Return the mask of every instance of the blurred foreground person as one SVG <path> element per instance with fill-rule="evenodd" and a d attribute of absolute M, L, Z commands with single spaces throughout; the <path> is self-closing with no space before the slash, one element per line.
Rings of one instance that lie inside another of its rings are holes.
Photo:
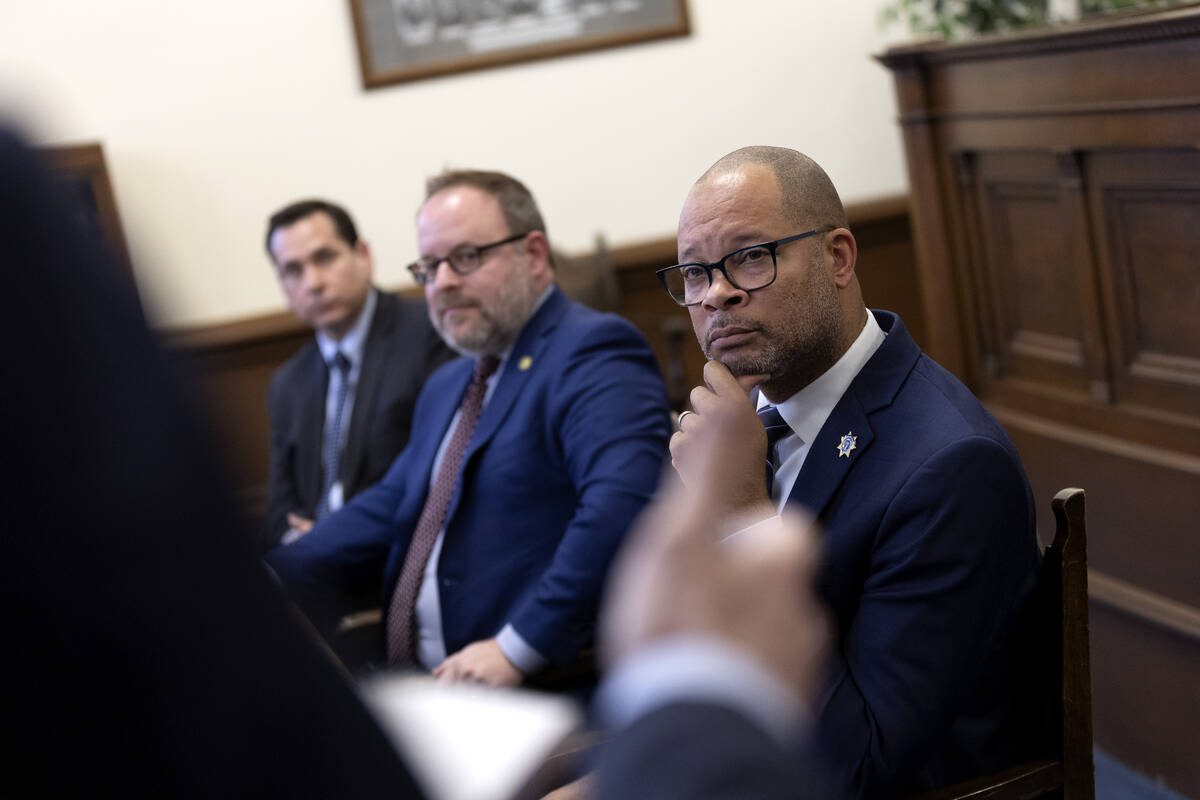
<path fill-rule="evenodd" d="M 814 589 L 818 552 L 816 529 L 806 517 L 793 512 L 751 537 L 719 541 L 722 534 L 743 521 L 729 518 L 717 497 L 724 482 L 723 439 L 734 430 L 731 418 L 715 419 L 693 444 L 699 465 L 691 491 L 678 484 L 661 495 L 638 522 L 619 558 L 607 590 L 601 629 L 603 652 L 611 670 L 597 697 L 598 716 L 617 733 L 601 750 L 594 786 L 601 797 L 692 798 L 831 798 L 824 775 L 811 756 L 811 709 L 818 687 L 830 627 Z"/>
<path fill-rule="evenodd" d="M 6 245 L 2 261 L 9 309 L 0 319 L 0 331 L 10 346 L 3 360 L 4 511 L 0 541 L 0 582 L 5 640 L 2 711 L 10 742 L 0 759 L 0 796 L 391 798 L 418 797 L 408 773 L 347 682 L 292 615 L 260 565 L 211 453 L 211 443 L 161 352 L 148 334 L 132 285 L 103 254 L 100 244 L 83 236 L 31 151 L 0 129 L 0 233 Z"/>

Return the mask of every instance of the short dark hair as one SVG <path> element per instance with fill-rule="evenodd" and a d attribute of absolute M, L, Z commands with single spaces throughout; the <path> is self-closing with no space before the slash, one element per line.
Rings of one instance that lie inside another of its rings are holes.
<path fill-rule="evenodd" d="M 271 215 L 269 219 L 265 239 L 265 247 L 268 255 L 274 258 L 270 245 L 271 238 L 278 229 L 287 227 L 315 213 L 323 213 L 329 216 L 333 223 L 338 236 L 353 248 L 358 244 L 358 234 L 353 220 L 345 209 L 329 201 L 318 199 L 309 199 L 292 203 Z"/>
<path fill-rule="evenodd" d="M 522 182 L 504 173 L 479 170 L 448 170 L 428 179 L 426 183 L 426 201 L 439 191 L 458 186 L 470 186 L 485 192 L 496 199 L 511 235 L 522 234 L 536 230 L 546 234 L 546 226 L 532 194 Z"/>

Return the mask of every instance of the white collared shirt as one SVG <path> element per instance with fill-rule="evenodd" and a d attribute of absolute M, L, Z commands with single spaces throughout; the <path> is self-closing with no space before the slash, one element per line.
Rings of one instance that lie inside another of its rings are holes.
<path fill-rule="evenodd" d="M 346 377 L 348 385 L 343 413 L 347 432 L 352 415 L 358 380 L 361 373 L 366 341 L 377 305 L 377 291 L 372 287 L 368 293 L 364 306 L 353 326 L 339 341 L 335 341 L 319 330 L 316 334 L 317 346 L 326 365 L 330 364 L 339 351 L 349 360 L 351 366 Z M 332 426 L 337 413 L 337 401 L 341 388 L 342 377 L 338 370 L 329 368 L 329 379 L 327 388 L 325 408 L 325 431 Z M 330 485 L 327 505 L 330 513 L 339 509 L 344 503 L 344 490 L 340 477 Z M 340 465 L 342 453 L 338 452 L 338 461 Z"/>
<path fill-rule="evenodd" d="M 869 310 L 865 324 L 853 343 L 832 367 L 811 383 L 781 403 L 772 404 L 760 391 L 758 399 L 758 409 L 774 405 L 793 432 L 779 440 L 776 445 L 777 461 L 772 500 L 776 502 L 777 511 L 781 512 L 803 466 L 813 442 L 835 407 L 854 379 L 884 341 L 887 336 Z"/>

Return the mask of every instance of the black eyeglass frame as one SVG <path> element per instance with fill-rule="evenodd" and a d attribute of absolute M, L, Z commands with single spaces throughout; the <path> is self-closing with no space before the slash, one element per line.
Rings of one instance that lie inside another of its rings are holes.
<path fill-rule="evenodd" d="M 784 245 L 819 234 L 835 230 L 836 226 L 827 225 L 781 239 L 740 248 L 725 255 L 719 261 L 711 263 L 693 262 L 679 264 L 657 270 L 656 275 L 672 299 L 680 306 L 688 307 L 700 304 L 704 298 L 689 303 L 675 296 L 667 282 L 667 273 L 693 267 L 699 267 L 705 270 L 707 278 L 706 290 L 712 283 L 714 271 L 719 271 L 730 285 L 740 291 L 750 292 L 765 288 L 773 284 L 778 275 L 778 268 L 776 250 Z M 772 277 L 768 282 L 753 288 L 743 288 L 734 281 L 726 269 L 725 262 L 737 254 L 765 247 L 770 252 L 772 260 Z"/>
<path fill-rule="evenodd" d="M 434 259 L 420 259 L 408 265 L 408 270 L 418 285 L 424 286 L 435 276 L 438 269 L 442 263 L 448 263 L 453 271 L 458 275 L 467 275 L 479 269 L 483 266 L 482 254 L 488 250 L 522 240 L 534 231 L 527 231 L 520 234 L 516 234 L 501 240 L 482 245 L 461 245 L 445 257 Z M 472 251 L 479 262 L 473 267 L 466 269 L 455 263 L 455 252 L 461 254 L 467 246 Z"/>

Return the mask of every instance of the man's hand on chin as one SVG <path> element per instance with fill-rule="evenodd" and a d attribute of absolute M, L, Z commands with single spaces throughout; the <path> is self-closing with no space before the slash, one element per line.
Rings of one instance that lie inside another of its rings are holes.
<path fill-rule="evenodd" d="M 764 375 L 745 375 L 736 377 L 720 361 L 708 361 L 704 368 L 705 385 L 694 388 L 690 396 L 692 411 L 681 414 L 678 431 L 670 441 L 672 463 L 685 485 L 694 490 L 702 484 L 700 477 L 706 468 L 703 453 L 720 453 L 721 474 L 716 497 L 708 498 L 709 504 L 722 518 L 739 520 L 745 526 L 775 514 L 767 493 L 765 473 L 766 449 L 766 433 L 749 398 L 749 391 L 768 377 Z"/>
<path fill-rule="evenodd" d="M 495 638 L 474 642 L 450 656 L 432 671 L 433 676 L 442 682 L 473 682 L 495 687 L 516 687 L 523 681 L 524 675 L 506 657 Z"/>

